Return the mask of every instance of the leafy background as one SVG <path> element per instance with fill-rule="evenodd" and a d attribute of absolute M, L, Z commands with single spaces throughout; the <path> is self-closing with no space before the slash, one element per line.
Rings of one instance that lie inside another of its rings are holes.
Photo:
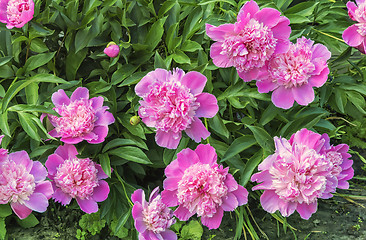
<path fill-rule="evenodd" d="M 35 12 L 33 20 L 20 29 L 7 30 L 4 23 L 0 25 L 0 130 L 5 136 L 1 145 L 11 151 L 26 150 L 33 160 L 45 162 L 47 158 L 61 143 L 47 134 L 50 125 L 39 120 L 42 113 L 56 114 L 52 109 L 51 94 L 59 89 L 64 89 L 69 94 L 79 86 L 88 87 L 91 97 L 102 95 L 116 119 L 115 123 L 109 127 L 109 134 L 104 143 L 93 145 L 83 142 L 76 145 L 81 157 L 88 157 L 100 163 L 109 177 L 108 181 L 111 189 L 108 199 L 102 203 L 98 214 L 83 217 L 95 218 L 107 224 L 113 233 L 127 239 L 135 239 L 137 235 L 133 225 L 130 196 L 136 188 L 143 188 L 148 191 L 162 184 L 164 167 L 174 159 L 179 151 L 187 147 L 194 149 L 198 145 L 184 135 L 177 150 L 162 149 L 155 144 L 154 131 L 143 124 L 131 125 L 129 119 L 137 114 L 139 100 L 134 91 L 135 84 L 145 75 L 156 68 L 171 70 L 178 67 L 186 71 L 199 71 L 209 79 L 204 90 L 217 96 L 220 111 L 214 118 L 203 120 L 212 135 L 205 142 L 215 147 L 221 163 L 230 167 L 230 171 L 239 182 L 248 189 L 253 188 L 249 180 L 259 163 L 274 150 L 273 136 L 288 137 L 301 128 L 306 128 L 331 135 L 333 144 L 342 141 L 354 147 L 366 148 L 365 97 L 366 93 L 365 74 L 365 58 L 358 51 L 347 46 L 342 39 L 342 32 L 353 23 L 348 17 L 345 1 L 326 0 L 308 1 L 276 0 L 257 0 L 260 7 L 273 7 L 290 19 L 292 28 L 291 41 L 304 36 L 327 46 L 332 53 L 329 63 L 330 72 L 328 80 L 324 86 L 315 90 L 316 96 L 315 101 L 307 106 L 294 105 L 290 110 L 277 109 L 270 100 L 270 94 L 259 94 L 254 81 L 246 84 L 239 78 L 234 68 L 218 69 L 209 57 L 209 50 L 212 42 L 205 33 L 205 23 L 216 25 L 235 22 L 238 11 L 246 1 L 184 0 L 167 1 L 155 0 L 35 0 Z M 259 238 L 248 217 L 249 209 L 242 205 L 236 212 L 237 226 L 234 237 L 239 240 L 244 225 L 254 238 Z M 187 224 L 179 223 L 174 227 L 183 239 L 189 239 L 189 229 L 196 233 L 198 221 Z M 109 58 L 102 52 L 110 40 L 121 46 L 120 55 L 116 58 Z M 0 228 L 4 229 L 4 218 L 10 214 L 3 209 L 0 216 Z M 250 192 L 250 201 L 259 201 L 259 192 Z M 280 215 L 273 214 L 275 218 L 284 221 Z M 86 234 L 78 232 L 80 239 Z M 29 222 L 36 225 L 38 219 Z"/>

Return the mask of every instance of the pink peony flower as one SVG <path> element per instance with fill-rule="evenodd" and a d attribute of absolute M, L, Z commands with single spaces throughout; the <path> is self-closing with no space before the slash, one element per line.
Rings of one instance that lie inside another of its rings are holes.
<path fill-rule="evenodd" d="M 6 159 L 2 158 L 0 161 L 0 204 L 5 204 L 9 203 L 15 214 L 21 219 L 23 219 L 30 215 L 31 211 L 42 212 L 46 212 L 48 205 L 48 199 L 52 197 L 53 191 L 51 182 L 45 180 L 47 176 L 47 169 L 38 161 L 32 161 L 26 151 L 17 151 L 19 152 L 10 153 Z"/>
<path fill-rule="evenodd" d="M 8 158 L 8 150 L 6 149 L 0 148 L 0 164 L 5 160 Z M 4 136 L 5 135 L 1 135 L 0 138 L 0 145 L 2 141 L 2 139 Z"/>
<path fill-rule="evenodd" d="M 268 60 L 275 54 L 283 53 L 287 51 L 289 44 L 289 37 L 292 29 L 288 26 L 291 22 L 286 17 L 280 16 L 280 12 L 272 8 L 265 8 L 260 10 L 256 2 L 252 0 L 245 3 L 239 12 L 237 18 L 236 24 L 224 24 L 216 27 L 206 23 L 206 33 L 213 41 L 218 41 L 211 46 L 210 55 L 215 65 L 219 67 L 228 67 L 235 66 L 239 75 L 244 81 L 250 81 L 256 79 L 267 71 Z"/>
<path fill-rule="evenodd" d="M 0 22 L 8 24 L 5 26 L 9 29 L 12 29 L 13 27 L 20 28 L 22 27 L 33 18 L 34 10 L 34 4 L 33 0 L 0 0 Z"/>
<path fill-rule="evenodd" d="M 112 124 L 115 120 L 112 114 L 107 111 L 108 107 L 103 105 L 104 100 L 102 96 L 96 97 L 89 99 L 89 92 L 87 88 L 79 87 L 73 93 L 70 99 L 62 89 L 52 94 L 52 100 L 55 106 L 54 110 L 62 117 L 59 117 L 48 114 L 49 120 L 55 128 L 48 133 L 54 137 L 61 137 L 61 141 L 62 141 L 68 144 L 76 144 L 84 140 L 85 140 L 89 143 L 96 144 L 103 142 L 108 133 L 108 125 Z"/>
<path fill-rule="evenodd" d="M 108 177 L 104 172 L 99 164 L 97 164 L 88 158 L 84 159 L 80 159 L 76 157 L 78 153 L 74 145 L 65 144 L 64 146 L 60 146 L 56 149 L 55 153 L 49 156 L 45 164 L 49 172 L 48 177 L 52 180 L 52 186 L 55 192 L 53 198 L 56 202 L 60 202 L 63 206 L 69 204 L 72 198 L 75 198 L 83 212 L 90 213 L 98 212 L 98 206 L 97 202 L 102 202 L 107 198 L 110 190 L 106 181 L 102 180 Z"/>
<path fill-rule="evenodd" d="M 347 3 L 348 13 L 350 17 L 353 21 L 359 22 L 349 27 L 344 31 L 342 35 L 343 39 L 349 46 L 357 48 L 360 52 L 365 53 L 366 39 L 366 4 L 365 0 L 358 0 L 356 1 L 358 6 L 353 2 L 350 1 Z"/>
<path fill-rule="evenodd" d="M 169 207 L 178 206 L 174 213 L 181 221 L 187 221 L 192 215 L 196 214 L 201 218 L 202 224 L 206 226 L 210 229 L 215 229 L 220 226 L 224 211 L 232 211 L 239 206 L 247 203 L 248 199 L 248 193 L 246 189 L 237 183 L 232 175 L 228 173 L 228 168 L 223 169 L 223 166 L 216 163 L 217 156 L 214 148 L 209 145 L 199 144 L 195 151 L 187 148 L 177 154 L 177 159 L 170 163 L 165 170 L 165 174 L 168 178 L 164 180 L 164 190 L 162 193 L 162 201 Z"/>
<path fill-rule="evenodd" d="M 314 100 L 314 91 L 312 87 L 320 87 L 326 82 L 329 73 L 329 69 L 327 65 L 327 61 L 331 56 L 331 54 L 325 46 L 321 44 L 317 44 L 313 45 L 314 42 L 304 37 L 298 39 L 296 44 L 291 44 L 289 50 L 285 53 L 275 55 L 269 62 L 267 75 L 263 75 L 260 81 L 256 82 L 259 93 L 266 93 L 273 90 L 272 101 L 274 105 L 280 108 L 288 109 L 293 106 L 294 100 L 301 105 L 307 105 Z"/>
<path fill-rule="evenodd" d="M 164 147 L 172 149 L 177 148 L 181 138 L 182 131 L 185 131 L 190 138 L 197 142 L 201 142 L 201 138 L 206 139 L 210 134 L 201 121 L 199 117 L 213 118 L 218 111 L 217 101 L 214 95 L 202 92 L 207 80 L 205 76 L 198 72 L 193 71 L 185 74 L 183 70 L 177 68 L 171 72 L 163 69 L 157 69 L 149 73 L 136 85 L 135 90 L 137 95 L 144 99 L 140 102 L 139 115 L 144 123 L 148 126 L 156 128 L 157 132 L 155 138 L 158 145 Z"/>
<path fill-rule="evenodd" d="M 111 42 L 110 42 L 104 50 L 104 53 L 110 57 L 112 58 L 117 57 L 120 51 L 120 49 L 118 45 L 115 44 L 117 43 Z"/>
<path fill-rule="evenodd" d="M 313 213 L 317 211 L 317 199 L 320 198 L 326 199 L 332 197 L 331 192 L 335 192 L 338 182 L 342 182 L 340 186 L 346 187 L 344 182 L 352 177 L 354 171 L 349 168 L 353 161 L 346 159 L 351 156 L 344 151 L 349 150 L 343 145 L 335 151 L 342 151 L 341 157 L 346 161 L 339 160 L 339 156 L 335 156 L 333 148 L 329 146 L 329 140 L 326 136 L 315 133 L 306 129 L 302 129 L 291 136 L 289 141 L 283 138 L 274 137 L 276 149 L 275 153 L 267 157 L 258 167 L 261 172 L 255 174 L 251 177 L 251 181 L 262 182 L 253 188 L 253 190 L 263 189 L 264 191 L 260 199 L 263 209 L 273 214 L 278 209 L 285 218 L 290 215 L 296 210 L 303 219 L 309 219 Z M 333 153 L 327 154 L 329 152 Z"/>
<path fill-rule="evenodd" d="M 161 196 L 158 192 L 159 192 L 159 187 L 156 187 L 150 195 L 149 202 L 146 202 L 144 193 L 142 189 L 138 189 L 132 194 L 131 198 L 134 204 L 132 211 L 132 214 L 135 221 L 135 226 L 139 234 L 139 240 L 177 240 L 177 235 L 171 230 L 169 230 L 170 226 L 174 224 L 175 220 L 173 216 L 173 211 L 166 206 L 162 201 Z"/>

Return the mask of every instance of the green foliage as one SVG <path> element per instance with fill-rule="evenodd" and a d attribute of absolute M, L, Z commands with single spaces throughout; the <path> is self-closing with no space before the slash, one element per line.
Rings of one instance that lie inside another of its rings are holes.
<path fill-rule="evenodd" d="M 105 226 L 106 222 L 105 220 L 100 218 L 100 213 L 98 212 L 96 213 L 88 214 L 84 214 L 79 221 L 79 225 L 83 231 L 88 232 L 93 236 L 101 231 Z"/>
<path fill-rule="evenodd" d="M 21 219 L 17 218 L 17 222 L 21 227 L 26 228 L 31 228 L 39 224 L 39 222 L 37 218 L 32 214 L 30 214 L 27 218 L 23 219 Z"/>

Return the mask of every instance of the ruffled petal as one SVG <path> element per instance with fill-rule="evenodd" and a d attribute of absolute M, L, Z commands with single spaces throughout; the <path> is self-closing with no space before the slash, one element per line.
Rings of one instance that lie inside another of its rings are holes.
<path fill-rule="evenodd" d="M 101 202 L 107 199 L 108 195 L 110 191 L 110 190 L 109 186 L 107 182 L 103 180 L 98 181 L 98 183 L 99 185 L 93 189 L 93 193 L 92 198 L 97 202 Z"/>
<path fill-rule="evenodd" d="M 315 200 L 315 202 L 308 204 L 304 203 L 300 204 L 297 205 L 297 209 L 296 209 L 299 214 L 300 214 L 301 218 L 308 220 L 311 216 L 312 214 L 316 212 L 317 208 L 317 203 Z"/>
<path fill-rule="evenodd" d="M 217 210 L 217 212 L 211 217 L 202 217 L 201 220 L 202 224 L 206 226 L 211 230 L 212 229 L 217 229 L 220 225 L 222 220 L 223 214 L 223 210 L 220 206 Z"/>
<path fill-rule="evenodd" d="M 181 83 L 191 90 L 189 91 L 194 95 L 196 95 L 202 93 L 203 90 L 207 81 L 207 79 L 204 75 L 200 73 L 195 71 L 191 71 L 184 75 L 182 79 L 181 78 Z"/>
<path fill-rule="evenodd" d="M 80 209 L 86 213 L 91 214 L 89 213 L 94 213 L 98 211 L 98 205 L 95 200 L 91 199 L 84 199 L 76 198 L 77 201 L 79 206 L 80 206 Z"/>
<path fill-rule="evenodd" d="M 174 215 L 181 221 L 187 221 L 190 217 L 194 215 L 194 213 L 192 213 L 186 208 L 181 205 L 174 211 Z"/>
<path fill-rule="evenodd" d="M 166 206 L 171 207 L 177 206 L 179 204 L 177 196 L 177 191 L 175 190 L 176 191 L 163 190 L 161 194 L 162 201 Z"/>
<path fill-rule="evenodd" d="M 15 203 L 11 203 L 10 205 L 15 214 L 21 219 L 24 219 L 30 215 L 32 211 L 31 209 L 27 207 L 23 204 Z"/>
<path fill-rule="evenodd" d="M 277 10 L 272 8 L 264 8 L 256 13 L 255 12 L 254 18 L 264 25 L 265 25 L 271 28 L 275 26 L 279 23 L 281 13 Z"/>
<path fill-rule="evenodd" d="M 201 139 L 205 139 L 209 137 L 210 135 L 210 133 L 203 124 L 201 120 L 199 118 L 195 117 L 194 117 L 192 122 L 189 127 L 185 131 L 189 137 L 198 143 L 201 142 Z"/>
<path fill-rule="evenodd" d="M 229 67 L 233 66 L 233 60 L 230 58 L 229 58 L 227 54 L 221 54 L 221 53 L 223 50 L 222 46 L 222 42 L 216 42 L 212 44 L 210 50 L 210 56 L 212 59 L 214 64 L 218 67 L 226 68 Z"/>
<path fill-rule="evenodd" d="M 175 149 L 178 147 L 181 137 L 181 132 L 173 133 L 175 132 L 166 132 L 158 130 L 156 133 L 155 138 L 157 145 L 162 146 L 160 147 L 165 147 L 169 149 Z"/>
<path fill-rule="evenodd" d="M 364 37 L 358 33 L 358 27 L 355 25 L 353 25 L 349 27 L 343 32 L 342 37 L 343 39 L 346 43 L 347 44 L 352 47 L 357 47 L 362 44 L 363 40 L 364 42 Z"/>
<path fill-rule="evenodd" d="M 208 144 L 199 144 L 195 150 L 195 154 L 196 153 L 198 157 L 200 162 L 204 164 L 208 164 L 211 165 L 217 163 L 217 156 L 216 152 L 214 148 Z"/>
<path fill-rule="evenodd" d="M 89 99 L 89 90 L 87 88 L 83 87 L 78 87 L 72 94 L 70 98 L 71 101 L 74 101 L 84 99 Z"/>
<path fill-rule="evenodd" d="M 308 84 L 306 84 L 299 87 L 296 87 L 292 88 L 292 91 L 294 99 L 298 104 L 306 106 L 314 100 L 314 91 L 312 87 Z"/>
<path fill-rule="evenodd" d="M 234 29 L 234 24 L 225 24 L 218 26 L 217 27 L 209 24 L 206 24 L 206 33 L 212 40 L 217 41 L 224 41 L 227 34 L 228 35 L 233 35 L 235 34 Z"/>
<path fill-rule="evenodd" d="M 280 88 L 275 89 L 272 94 L 272 101 L 275 106 L 280 108 L 287 109 L 291 108 L 293 106 L 294 102 L 294 98 L 291 89 L 287 89 L 283 87 L 278 87 Z"/>
<path fill-rule="evenodd" d="M 63 89 L 61 89 L 54 93 L 53 92 L 51 99 L 53 103 L 56 107 L 57 108 L 59 106 L 68 105 L 70 104 L 70 100 Z"/>
<path fill-rule="evenodd" d="M 196 96 L 196 103 L 197 101 L 200 105 L 195 114 L 196 117 L 201 117 L 210 118 L 214 117 L 217 113 L 219 109 L 217 102 L 217 100 L 215 96 L 211 94 L 207 93 L 202 93 Z"/>
<path fill-rule="evenodd" d="M 56 188 L 56 190 L 54 187 L 54 193 L 52 197 L 56 202 L 60 202 L 63 206 L 70 204 L 70 203 L 72 199 L 73 198 L 69 195 L 63 192 L 60 188 Z"/>

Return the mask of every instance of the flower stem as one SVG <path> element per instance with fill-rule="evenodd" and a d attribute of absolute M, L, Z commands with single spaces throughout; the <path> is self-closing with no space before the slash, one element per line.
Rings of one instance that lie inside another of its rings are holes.
<path fill-rule="evenodd" d="M 126 198 L 131 206 L 132 206 L 134 205 L 128 196 L 126 190 L 124 183 L 124 181 L 120 176 L 117 171 L 114 171 L 114 172 L 121 184 L 123 188 Z"/>
<path fill-rule="evenodd" d="M 324 35 L 337 40 L 343 43 L 344 43 L 346 42 L 342 39 L 336 37 L 327 33 L 321 31 L 314 28 L 311 29 L 316 30 L 314 31 L 318 32 Z"/>

